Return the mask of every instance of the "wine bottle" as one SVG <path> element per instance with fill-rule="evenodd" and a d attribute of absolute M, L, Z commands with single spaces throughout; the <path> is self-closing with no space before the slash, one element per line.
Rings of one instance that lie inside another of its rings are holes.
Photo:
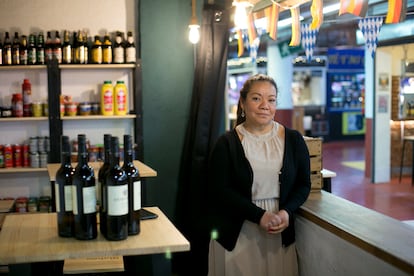
<path fill-rule="evenodd" d="M 100 232 L 106 237 L 106 224 L 107 206 L 105 190 L 106 191 L 105 177 L 107 172 L 110 167 L 111 149 L 111 134 L 104 134 L 104 163 L 100 168 L 98 172 L 98 184 L 100 208 L 99 210 Z"/>
<path fill-rule="evenodd" d="M 110 160 L 110 167 L 105 176 L 106 201 L 108 206 L 106 220 L 107 229 L 106 238 L 109 240 L 123 240 L 127 238 L 128 234 L 128 189 L 127 176 L 119 164 L 120 157 L 118 137 L 111 137 L 111 151 L 112 157 Z"/>
<path fill-rule="evenodd" d="M 88 155 L 86 145 L 86 136 L 82 134 L 78 134 L 78 163 L 75 169 L 72 188 L 74 223 L 75 239 L 86 240 L 95 239 L 97 235 L 96 206 L 96 193 L 95 180 L 93 168 L 90 167 L 88 163 Z"/>
<path fill-rule="evenodd" d="M 72 186 L 73 176 L 75 171 L 71 164 L 71 151 L 70 144 L 68 136 L 61 136 L 61 164 L 60 168 L 56 171 L 55 194 L 55 201 L 57 217 L 58 235 L 62 237 L 72 237 L 74 232 L 73 225 L 74 227 L 73 220 L 72 195 Z"/>
<path fill-rule="evenodd" d="M 141 181 L 139 171 L 135 166 L 133 162 L 133 143 L 131 135 L 124 135 L 124 162 L 122 168 L 125 172 L 127 176 L 128 186 L 128 235 L 136 235 L 140 233 L 140 220 L 141 198 Z"/>
<path fill-rule="evenodd" d="M 127 41 L 125 49 L 125 53 L 126 57 L 125 58 L 126 63 L 135 63 L 136 61 L 136 49 L 133 35 L 131 31 L 128 31 L 127 36 Z"/>

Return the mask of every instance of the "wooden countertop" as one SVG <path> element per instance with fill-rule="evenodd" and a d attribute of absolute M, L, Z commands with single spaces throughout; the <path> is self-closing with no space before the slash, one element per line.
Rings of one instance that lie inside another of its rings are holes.
<path fill-rule="evenodd" d="M 157 172 L 156 171 L 145 164 L 137 160 L 134 160 L 134 165 L 138 168 L 141 177 L 153 177 L 157 176 Z M 48 174 L 49 174 L 50 181 L 55 181 L 56 173 L 59 168 L 61 164 L 59 163 L 51 163 L 47 165 Z M 98 174 L 99 168 L 101 167 L 103 162 L 89 162 L 89 165 L 94 168 L 95 174 L 96 177 Z M 72 163 L 72 166 L 74 167 L 78 164 L 76 163 Z M 121 164 L 122 166 L 122 161 Z"/>
<path fill-rule="evenodd" d="M 317 193 L 311 193 L 308 199 L 303 205 L 299 211 L 300 215 L 347 241 L 392 265 L 398 267 L 402 270 L 414 275 L 414 232 L 412 226 L 349 201 L 326 192 L 322 191 Z"/>
<path fill-rule="evenodd" d="M 126 240 L 120 241 L 108 241 L 99 233 L 97 239 L 89 241 L 76 240 L 75 238 L 62 238 L 57 235 L 57 230 L 56 213 L 17 214 L 15 215 L 11 214 L 7 215 L 0 233 L 0 265 L 39 262 L 55 261 L 59 260 L 95 257 L 103 257 L 133 255 L 153 254 L 186 251 L 190 250 L 190 244 L 168 219 L 158 207 L 146 207 L 144 208 L 157 214 L 159 218 L 141 221 L 141 231 L 139 235 L 133 236 L 129 236 Z"/>

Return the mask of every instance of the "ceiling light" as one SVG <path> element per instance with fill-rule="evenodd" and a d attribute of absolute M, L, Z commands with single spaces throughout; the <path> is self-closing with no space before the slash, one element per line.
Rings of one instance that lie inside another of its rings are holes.
<path fill-rule="evenodd" d="M 196 44 L 199 42 L 200 38 L 200 34 L 199 30 L 200 26 L 198 23 L 198 21 L 196 15 L 196 0 L 192 0 L 192 15 L 189 26 L 189 40 L 192 44 Z"/>

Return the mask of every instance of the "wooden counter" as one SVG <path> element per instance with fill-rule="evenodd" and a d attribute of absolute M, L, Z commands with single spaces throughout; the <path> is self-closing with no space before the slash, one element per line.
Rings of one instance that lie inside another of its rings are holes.
<path fill-rule="evenodd" d="M 136 236 L 129 236 L 125 241 L 107 241 L 103 236 L 99 234 L 97 239 L 89 241 L 81 241 L 74 238 L 62 238 L 57 235 L 56 213 L 20 214 L 13 215 L 11 214 L 6 217 L 0 235 L 0 265 L 55 261 L 70 259 L 94 257 L 101 257 L 154 254 L 187 251 L 190 249 L 190 244 L 168 219 L 158 207 L 147 207 L 145 208 L 157 214 L 159 218 L 141 221 L 141 233 Z"/>
<path fill-rule="evenodd" d="M 139 171 L 141 177 L 153 177 L 157 176 L 157 172 L 148 166 L 141 162 L 137 160 L 134 160 L 134 164 L 137 168 Z M 50 181 L 55 181 L 56 173 L 59 168 L 62 165 L 59 163 L 51 163 L 47 165 L 48 174 L 49 174 Z M 94 167 L 95 176 L 97 177 L 99 169 L 102 166 L 103 162 L 89 162 L 89 164 L 93 169 Z M 72 167 L 76 167 L 77 163 L 72 163 Z M 122 166 L 123 162 L 120 162 L 121 167 Z"/>
<path fill-rule="evenodd" d="M 319 193 L 311 193 L 308 199 L 299 210 L 299 214 L 303 217 L 350 243 L 394 266 L 414 276 L 414 231 L 412 227 L 402 222 L 329 193 L 322 191 Z"/>

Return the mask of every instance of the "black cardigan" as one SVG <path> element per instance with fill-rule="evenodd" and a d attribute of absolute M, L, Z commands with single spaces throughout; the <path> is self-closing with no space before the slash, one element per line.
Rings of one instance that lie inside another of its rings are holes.
<path fill-rule="evenodd" d="M 209 158 L 208 175 L 209 203 L 209 219 L 211 230 L 217 231 L 219 243 L 228 250 L 234 250 L 244 219 L 259 224 L 265 210 L 256 206 L 252 201 L 252 192 L 253 172 L 250 164 L 245 156 L 241 142 L 235 129 L 222 135 L 217 141 Z M 308 149 L 301 134 L 295 130 L 285 128 L 285 148 L 282 167 L 279 178 L 281 184 L 280 189 L 279 208 L 288 211 L 290 220 L 289 227 L 282 232 L 282 242 L 285 247 L 295 242 L 294 219 L 294 212 L 304 203 L 308 196 L 311 188 L 310 175 L 310 162 Z"/>

